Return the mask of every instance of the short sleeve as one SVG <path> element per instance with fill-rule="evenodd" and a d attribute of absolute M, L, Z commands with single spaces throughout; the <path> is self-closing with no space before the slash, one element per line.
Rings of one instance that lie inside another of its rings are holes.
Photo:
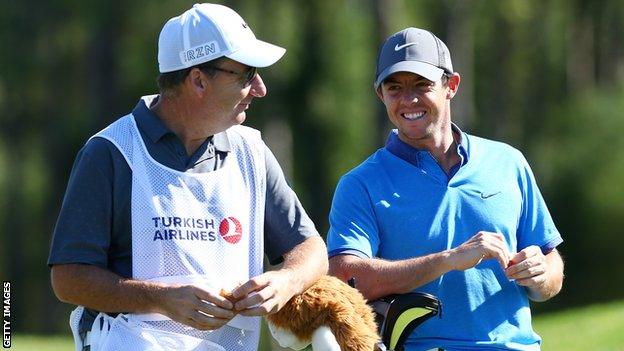
<path fill-rule="evenodd" d="M 365 257 L 374 257 L 377 253 L 379 246 L 379 236 L 377 222 L 369 194 L 362 180 L 353 174 L 346 174 L 338 183 L 334 196 L 329 217 L 330 226 L 327 238 L 327 245 L 330 258 L 340 254 L 354 254 Z"/>
<path fill-rule="evenodd" d="M 544 199 L 539 189 L 533 173 L 526 159 L 521 155 L 520 165 L 521 167 L 519 179 L 522 189 L 522 211 L 518 227 L 517 237 L 518 239 L 518 249 L 520 250 L 532 245 L 536 245 L 541 247 L 543 253 L 548 253 L 564 241 L 555 225 Z"/>
<path fill-rule="evenodd" d="M 103 139 L 93 138 L 79 152 L 74 162 L 61 208 L 54 231 L 47 265 L 76 263 L 89 264 L 106 268 L 111 237 L 112 198 L 113 196 L 111 179 L 112 171 L 110 150 Z"/>
<path fill-rule="evenodd" d="M 266 178 L 267 179 L 265 213 L 265 251 L 271 264 L 276 264 L 280 262 L 283 255 L 305 240 L 306 238 L 320 235 L 293 190 L 286 181 L 284 174 L 277 160 L 269 148 L 265 146 Z"/>

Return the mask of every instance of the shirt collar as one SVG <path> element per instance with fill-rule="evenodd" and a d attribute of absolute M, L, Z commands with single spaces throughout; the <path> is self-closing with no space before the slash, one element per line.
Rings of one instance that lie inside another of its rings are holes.
<path fill-rule="evenodd" d="M 158 95 L 151 95 L 149 96 L 145 96 L 141 98 L 135 107 L 132 112 L 138 127 L 146 134 L 153 143 L 157 142 L 164 136 L 170 133 L 173 134 L 150 108 L 148 107 L 158 101 Z"/>
<path fill-rule="evenodd" d="M 458 138 L 458 152 L 462 160 L 460 166 L 465 165 L 468 161 L 469 156 L 468 149 L 468 140 L 467 136 L 456 124 L 451 122 L 451 127 L 455 134 Z"/>
<path fill-rule="evenodd" d="M 230 152 L 231 148 L 229 140 L 227 133 L 227 131 L 223 131 L 214 135 L 213 140 L 212 140 L 215 148 L 217 151 L 226 152 Z"/>
<path fill-rule="evenodd" d="M 393 129 L 388 136 L 385 147 L 387 150 L 396 156 L 420 168 L 419 159 L 419 153 L 426 153 L 429 151 L 418 149 L 404 142 L 399 138 L 397 129 Z M 457 148 L 458 153 L 461 159 L 460 163 L 460 167 L 466 164 L 469 159 L 466 134 L 455 124 L 451 122 L 451 127 L 455 135 L 459 137 Z"/>
<path fill-rule="evenodd" d="M 166 135 L 170 134 L 175 135 L 172 131 L 168 129 L 164 123 L 160 119 L 149 107 L 151 105 L 157 102 L 159 95 L 149 95 L 141 98 L 135 107 L 132 112 L 138 127 L 146 134 L 153 143 L 157 143 L 162 138 Z M 226 130 L 214 135 L 211 139 L 216 151 L 227 152 L 231 151 L 231 147 Z"/>

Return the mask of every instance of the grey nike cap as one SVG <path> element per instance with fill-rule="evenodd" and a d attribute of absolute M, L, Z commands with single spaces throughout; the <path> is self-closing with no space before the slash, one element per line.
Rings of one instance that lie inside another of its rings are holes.
<path fill-rule="evenodd" d="M 409 72 L 417 74 L 429 80 L 434 81 L 439 80 L 444 72 L 453 73 L 450 52 L 445 44 L 431 32 L 421 29 L 410 27 L 396 33 L 386 39 L 379 52 L 374 86 L 376 90 L 384 80 L 393 73 L 400 72 Z"/>

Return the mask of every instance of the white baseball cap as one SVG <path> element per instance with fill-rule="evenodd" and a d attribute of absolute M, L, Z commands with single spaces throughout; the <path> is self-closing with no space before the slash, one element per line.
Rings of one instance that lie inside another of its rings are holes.
<path fill-rule="evenodd" d="M 286 49 L 257 39 L 245 21 L 233 10 L 225 6 L 214 4 L 196 4 L 182 14 L 172 18 L 164 25 L 159 37 L 158 52 L 159 72 L 164 73 L 185 69 L 223 56 L 252 67 L 267 67 L 279 60 L 284 54 Z"/>

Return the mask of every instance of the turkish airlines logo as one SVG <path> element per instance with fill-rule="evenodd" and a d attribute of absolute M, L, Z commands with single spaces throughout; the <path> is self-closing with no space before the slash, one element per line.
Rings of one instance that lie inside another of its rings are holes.
<path fill-rule="evenodd" d="M 219 232 L 223 239 L 227 242 L 231 244 L 236 244 L 241 240 L 242 236 L 242 226 L 239 220 L 234 217 L 227 217 L 220 222 L 219 228 Z"/>

